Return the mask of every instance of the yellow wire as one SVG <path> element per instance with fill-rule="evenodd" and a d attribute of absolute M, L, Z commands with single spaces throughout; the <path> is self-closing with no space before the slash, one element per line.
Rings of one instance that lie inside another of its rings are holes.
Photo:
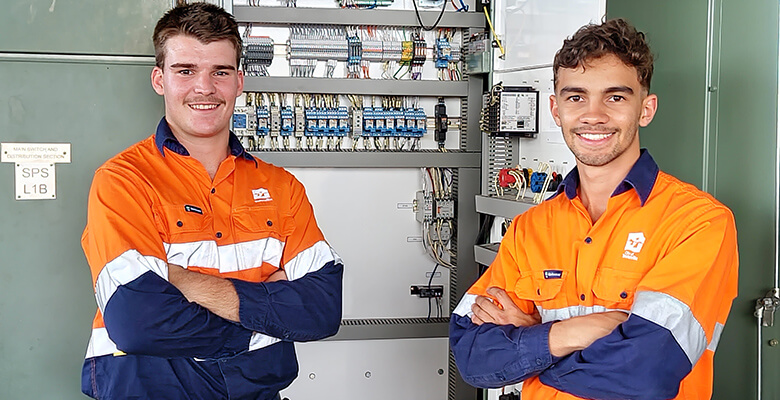
<path fill-rule="evenodd" d="M 484 7 L 483 10 L 490 28 L 493 35 L 498 45 L 501 52 L 502 57 L 505 56 L 505 51 L 501 41 L 498 37 L 495 31 L 487 10 L 487 7 Z"/>

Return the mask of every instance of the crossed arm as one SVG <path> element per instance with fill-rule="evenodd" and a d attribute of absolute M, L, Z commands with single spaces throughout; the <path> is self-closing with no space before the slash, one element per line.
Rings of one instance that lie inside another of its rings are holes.
<path fill-rule="evenodd" d="M 169 282 L 182 292 L 188 301 L 199 304 L 215 314 L 225 319 L 236 323 L 240 323 L 239 310 L 239 298 L 234 286 L 229 280 L 222 278 L 189 271 L 178 265 L 168 264 L 168 272 Z M 279 269 L 270 276 L 265 282 L 274 282 L 282 280 L 287 280 L 287 276 L 283 269 Z"/>
<path fill-rule="evenodd" d="M 571 318 L 553 323 L 550 328 L 548 341 L 551 355 L 555 357 L 564 357 L 576 351 L 585 349 L 595 341 L 610 334 L 617 326 L 629 317 L 626 313 L 618 311 L 610 311 Z M 476 325 L 490 323 L 498 325 L 512 325 L 516 327 L 530 327 L 541 323 L 541 318 L 536 310 L 531 314 L 527 314 L 517 307 L 504 290 L 496 287 L 491 287 L 485 292 L 497 299 L 497 304 L 489 297 L 479 295 L 471 308 L 473 314 L 470 320 Z"/>

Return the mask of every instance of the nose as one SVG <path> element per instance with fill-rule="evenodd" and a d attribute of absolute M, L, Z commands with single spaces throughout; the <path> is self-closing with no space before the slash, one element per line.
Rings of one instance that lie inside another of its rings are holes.
<path fill-rule="evenodd" d="M 580 122 L 584 124 L 595 125 L 600 124 L 604 124 L 608 122 L 609 118 L 608 114 L 606 112 L 606 106 L 598 101 L 589 101 L 584 111 L 580 117 Z"/>
<path fill-rule="evenodd" d="M 199 74 L 195 82 L 195 87 L 194 89 L 196 93 L 206 95 L 214 93 L 216 89 L 215 83 L 211 73 L 204 72 Z"/>

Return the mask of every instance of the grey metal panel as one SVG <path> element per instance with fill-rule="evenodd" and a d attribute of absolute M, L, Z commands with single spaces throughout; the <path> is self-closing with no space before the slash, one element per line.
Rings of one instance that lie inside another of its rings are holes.
<path fill-rule="evenodd" d="M 298 24 L 302 23 L 311 24 L 354 25 L 403 26 L 419 26 L 414 11 L 408 10 L 384 10 L 380 9 L 368 10 L 329 8 L 254 7 L 235 5 L 233 9 L 233 14 L 239 22 L 252 22 L 256 24 Z M 443 27 L 484 27 L 485 23 L 484 16 L 477 12 L 451 12 L 445 12 L 438 26 Z M 431 24 L 438 18 L 439 11 L 420 10 L 420 16 L 424 23 Z"/>
<path fill-rule="evenodd" d="M 0 17 L 0 51 L 45 53 L 134 54 L 154 54 L 150 38 L 156 21 L 171 6 L 171 0 L 145 0 L 123 1 L 87 0 L 72 1 L 42 0 L 31 0 L 25 1 L 13 0 L 4 3 Z"/>
<path fill-rule="evenodd" d="M 475 261 L 480 264 L 488 266 L 492 264 L 497 254 L 497 248 L 492 244 L 485 245 L 474 245 Z"/>
<path fill-rule="evenodd" d="M 481 151 L 482 147 L 482 134 L 479 124 L 481 117 L 482 96 L 484 79 L 483 75 L 470 75 L 467 77 L 469 86 L 468 88 L 470 103 L 467 108 L 466 113 L 467 118 L 466 132 L 463 149 L 471 151 Z"/>
<path fill-rule="evenodd" d="M 0 142 L 72 142 L 73 163 L 56 165 L 57 199 L 42 201 L 14 201 L 14 165 L 6 163 L 0 165 L 0 279 L 0 399 L 80 399 L 80 372 L 94 314 L 96 308 L 89 270 L 80 247 L 80 237 L 86 221 L 86 200 L 94 170 L 107 159 L 129 145 L 151 134 L 163 112 L 162 102 L 149 86 L 149 66 L 83 65 L 63 63 L 0 62 Z"/>
<path fill-rule="evenodd" d="M 346 326 L 342 325 L 336 335 L 324 340 L 333 340 L 337 341 L 346 340 L 364 340 L 387 339 L 425 338 L 442 337 L 448 337 L 448 331 L 449 321 L 446 317 L 444 322 L 441 321 L 434 323 L 394 324 L 385 324 Z"/>
<path fill-rule="evenodd" d="M 301 78 L 287 77 L 246 77 L 244 83 L 244 91 L 249 92 L 315 93 L 373 95 L 398 95 L 419 96 L 423 94 L 427 96 L 460 97 L 469 94 L 468 83 L 464 81 L 400 80 L 356 79 Z"/>
<path fill-rule="evenodd" d="M 289 168 L 306 167 L 339 168 L 367 167 L 374 168 L 415 167 L 479 167 L 480 154 L 475 152 L 441 152 L 435 151 L 393 152 L 351 151 L 334 152 L 297 151 L 265 151 L 251 153 L 264 161 L 280 166 Z"/>
<path fill-rule="evenodd" d="M 456 243 L 457 257 L 456 270 L 450 272 L 451 276 L 455 277 L 456 284 L 451 286 L 451 298 L 455 305 L 467 290 L 478 278 L 478 266 L 474 260 L 474 251 L 473 246 L 476 242 L 479 229 L 479 216 L 470 210 L 475 210 L 475 195 L 479 193 L 480 185 L 480 168 L 459 168 L 457 178 L 457 207 L 458 217 L 456 229 L 457 235 L 454 239 Z M 454 363 L 454 358 L 450 355 L 449 371 L 450 377 L 450 400 L 472 400 L 476 398 L 477 389 L 465 383 L 462 379 Z"/>
<path fill-rule="evenodd" d="M 524 201 L 515 201 L 514 198 L 508 197 L 493 197 L 481 195 L 477 195 L 475 201 L 477 212 L 507 218 L 514 218 L 518 215 L 526 211 L 535 205 Z"/>

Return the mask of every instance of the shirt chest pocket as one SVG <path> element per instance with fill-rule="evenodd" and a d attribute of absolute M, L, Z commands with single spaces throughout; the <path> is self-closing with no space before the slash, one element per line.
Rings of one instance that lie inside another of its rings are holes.
<path fill-rule="evenodd" d="M 554 299 L 561 291 L 564 282 L 567 277 L 567 271 L 553 270 L 546 270 L 544 271 L 521 271 L 520 276 L 515 285 L 514 291 L 519 298 L 534 301 L 535 303 L 547 301 Z"/>
<path fill-rule="evenodd" d="M 639 272 L 620 270 L 608 267 L 600 267 L 592 290 L 595 297 L 605 302 L 604 306 L 608 308 L 628 308 L 633 304 L 636 288 L 643 275 Z"/>
<path fill-rule="evenodd" d="M 164 206 L 161 213 L 155 213 L 159 230 L 167 235 L 166 242 L 173 243 L 194 242 L 208 239 L 212 224 L 212 220 L 210 216 L 205 214 L 201 208 L 189 205 L 181 205 L 177 206 Z"/>
<path fill-rule="evenodd" d="M 233 223 L 234 234 L 238 242 L 270 238 L 276 239 L 282 242 L 294 232 L 294 222 L 293 217 L 280 211 L 277 207 L 271 206 L 244 206 L 234 209 L 231 219 Z"/>

